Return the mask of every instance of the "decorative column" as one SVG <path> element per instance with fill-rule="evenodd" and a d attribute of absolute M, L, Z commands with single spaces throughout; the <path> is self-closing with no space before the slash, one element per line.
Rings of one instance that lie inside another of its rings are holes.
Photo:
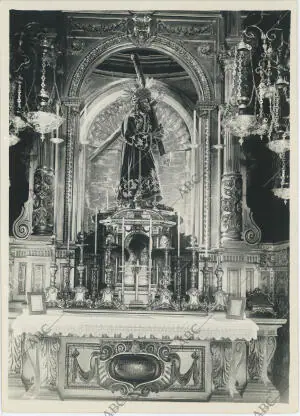
<path fill-rule="evenodd" d="M 51 143 L 48 139 L 43 142 L 38 138 L 37 147 L 38 165 L 34 173 L 33 180 L 33 200 L 32 223 L 33 234 L 40 235 L 51 235 L 54 231 L 54 172 L 51 151 L 52 150 Z"/>
<path fill-rule="evenodd" d="M 257 401 L 264 403 L 267 396 L 270 399 L 275 398 L 279 399 L 279 393 L 272 383 L 268 376 L 268 369 L 276 350 L 276 343 L 277 335 L 272 334 L 275 330 L 268 331 L 272 335 L 264 334 L 258 335 L 257 340 L 252 340 L 249 342 L 247 363 L 248 377 L 247 387 L 246 388 L 243 396 L 246 401 L 256 398 Z"/>
<path fill-rule="evenodd" d="M 210 169 L 211 169 L 210 151 L 211 141 L 210 137 L 211 133 L 211 111 L 216 108 L 216 103 L 198 102 L 196 106 L 199 112 L 199 117 L 202 119 L 200 124 L 204 127 L 203 145 L 202 147 L 204 155 L 203 170 L 203 186 L 204 190 L 203 195 L 203 239 L 205 250 L 205 256 L 207 256 L 210 247 L 211 241 L 210 216 L 211 218 L 211 173 Z"/>
<path fill-rule="evenodd" d="M 64 215 L 63 238 L 64 242 L 70 241 L 72 234 L 72 214 L 74 167 L 74 153 L 75 145 L 79 138 L 79 119 L 80 115 L 79 111 L 80 101 L 79 97 L 68 97 L 63 100 L 63 102 L 67 109 L 66 147 L 65 172 L 65 183 L 64 206 Z"/>
<path fill-rule="evenodd" d="M 227 129 L 224 132 L 224 150 L 223 173 L 221 187 L 221 240 L 222 242 L 229 240 L 237 241 L 241 240 L 242 234 L 242 198 L 243 194 L 242 177 L 240 173 L 240 146 L 237 139 L 234 139 Z M 234 59 L 234 49 L 224 51 L 220 57 L 224 69 L 225 103 L 229 103 L 231 95 Z"/>
<path fill-rule="evenodd" d="M 242 385 L 240 385 L 238 371 L 242 365 L 245 367 L 246 357 L 246 341 L 240 340 L 234 340 L 232 341 L 213 341 L 210 343 L 210 347 L 212 362 L 212 379 L 213 389 L 211 399 L 211 401 L 242 401 L 241 394 Z"/>

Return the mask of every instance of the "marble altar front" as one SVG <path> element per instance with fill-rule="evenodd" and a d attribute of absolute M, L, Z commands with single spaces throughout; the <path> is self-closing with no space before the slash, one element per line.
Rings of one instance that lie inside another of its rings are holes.
<path fill-rule="evenodd" d="M 267 320 L 242 319 L 244 320 L 227 319 L 224 313 L 212 313 L 206 314 L 159 311 L 155 314 L 148 311 L 127 311 L 125 318 L 123 311 L 79 311 L 48 310 L 46 315 L 29 315 L 26 309 L 14 321 L 11 327 L 10 362 L 11 371 L 19 373 L 24 387 L 24 398 L 38 398 L 42 388 L 57 391 L 62 399 L 73 398 L 122 398 L 128 400 L 165 400 L 169 399 L 201 401 L 257 401 L 258 396 L 279 394 L 270 380 L 268 368 L 275 352 L 277 331 L 286 321 L 282 319 Z"/>

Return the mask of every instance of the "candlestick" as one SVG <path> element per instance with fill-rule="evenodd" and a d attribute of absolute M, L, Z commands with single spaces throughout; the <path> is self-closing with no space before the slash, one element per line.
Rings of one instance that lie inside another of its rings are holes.
<path fill-rule="evenodd" d="M 196 122 L 197 121 L 196 114 L 196 110 L 194 110 L 193 113 L 193 133 L 192 137 L 191 156 L 191 177 L 192 187 L 190 193 L 191 191 L 191 205 L 190 209 L 191 223 L 191 233 L 193 236 L 194 232 L 194 216 L 195 196 L 195 185 L 194 181 L 195 173 L 195 158 L 196 138 L 197 131 Z"/>
<path fill-rule="evenodd" d="M 190 269 L 191 277 L 191 285 L 190 289 L 185 292 L 189 297 L 188 301 L 184 301 L 182 304 L 182 310 L 203 310 L 207 312 L 207 304 L 204 305 L 201 303 L 199 298 L 201 294 L 199 290 L 196 286 L 196 275 L 198 274 L 197 259 L 198 248 L 196 238 L 192 235 L 191 241 L 191 245 L 187 249 L 191 251 L 192 257 L 192 264 Z"/>
<path fill-rule="evenodd" d="M 53 222 L 54 224 L 54 231 L 53 229 L 55 236 L 57 233 L 57 195 L 58 177 L 58 168 L 57 170 L 58 164 L 58 159 L 57 144 L 54 144 L 54 210 L 53 208 L 54 216 Z"/>
<path fill-rule="evenodd" d="M 85 200 L 84 196 L 85 192 L 85 177 L 86 153 L 86 146 L 84 143 L 82 146 L 82 159 L 83 171 L 82 182 L 81 197 L 82 201 L 81 212 L 81 230 L 84 231 L 84 212 Z"/>
<path fill-rule="evenodd" d="M 180 255 L 180 222 L 181 220 L 180 213 L 179 210 L 177 214 L 178 218 L 178 222 L 177 227 L 178 236 L 177 241 L 178 239 L 177 246 L 178 246 L 177 249 L 177 256 L 179 259 Z"/>
<path fill-rule="evenodd" d="M 98 223 L 98 211 L 96 207 L 95 212 L 95 236 L 94 251 L 95 256 L 97 253 L 97 239 Z"/>
<path fill-rule="evenodd" d="M 69 252 L 70 246 L 70 241 L 71 225 L 71 204 L 69 201 L 68 206 L 68 225 L 67 242 L 67 249 Z"/>
<path fill-rule="evenodd" d="M 152 267 L 152 229 L 152 218 L 150 218 L 149 235 L 149 273 L 148 292 L 148 302 L 152 301 L 151 300 L 151 285 Z"/>
<path fill-rule="evenodd" d="M 122 223 L 122 302 L 124 303 L 125 282 L 125 251 L 124 253 L 125 247 L 125 220 L 123 216 Z"/>

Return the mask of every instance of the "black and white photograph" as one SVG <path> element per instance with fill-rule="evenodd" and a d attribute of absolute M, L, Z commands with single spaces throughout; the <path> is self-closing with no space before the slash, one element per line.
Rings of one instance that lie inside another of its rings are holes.
<path fill-rule="evenodd" d="M 155 405 L 157 414 L 171 408 L 178 413 L 211 413 L 215 405 L 229 413 L 249 413 L 262 416 L 282 408 L 298 410 L 298 272 L 290 269 L 292 251 L 297 264 L 297 244 L 290 250 L 290 221 L 298 219 L 290 211 L 298 190 L 292 187 L 292 176 L 297 171 L 297 132 L 292 124 L 297 122 L 297 106 L 292 100 L 297 89 L 293 72 L 297 51 L 292 2 L 281 2 L 281 8 L 256 2 L 255 9 L 246 9 L 247 2 L 235 2 L 235 8 L 215 9 L 213 1 L 201 10 L 201 2 L 194 2 L 194 8 L 169 4 L 163 10 L 155 0 L 151 9 L 122 1 L 118 10 L 100 2 L 91 8 L 77 3 L 41 9 L 36 1 L 30 7 L 8 7 L 7 74 L 2 75 L 2 85 L 6 83 L 7 128 L 3 134 L 7 192 L 0 196 L 9 209 L 0 221 L 7 224 L 7 271 L 2 274 L 2 291 L 6 303 L 2 347 L 5 351 L 5 411 L 21 411 L 36 404 L 38 413 L 51 412 L 48 403 L 68 411 L 89 413 L 90 407 L 107 416 L 148 412 Z"/>

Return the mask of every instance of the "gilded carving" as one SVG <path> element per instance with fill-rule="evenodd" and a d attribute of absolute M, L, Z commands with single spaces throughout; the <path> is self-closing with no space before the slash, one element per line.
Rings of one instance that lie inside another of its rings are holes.
<path fill-rule="evenodd" d="M 81 39 L 80 39 L 74 38 L 76 39 L 72 39 L 70 43 L 70 47 L 68 50 L 70 54 L 70 55 L 77 56 L 81 55 L 84 51 L 86 46 L 85 42 Z"/>
<path fill-rule="evenodd" d="M 214 53 L 213 48 L 211 44 L 201 44 L 201 45 L 197 47 L 197 51 L 200 57 L 201 56 L 210 56 Z"/>
<path fill-rule="evenodd" d="M 253 213 L 248 208 L 246 211 L 247 213 L 246 218 L 244 222 L 246 226 L 247 227 L 245 232 L 244 233 L 244 240 L 249 244 L 258 244 L 261 240 L 261 236 L 262 236 L 260 228 L 258 227 L 253 218 Z"/>
<path fill-rule="evenodd" d="M 43 373 L 41 378 L 44 385 L 51 386 L 56 386 L 57 376 L 58 371 L 57 367 L 58 359 L 58 354 L 60 346 L 60 342 L 58 338 L 45 337 L 40 341 L 41 359 L 41 363 L 40 367 Z"/>
<path fill-rule="evenodd" d="M 211 342 L 210 349 L 211 347 L 212 361 L 212 381 L 215 389 L 220 390 L 225 389 L 228 383 L 229 378 L 230 374 L 230 369 L 232 357 L 232 346 L 231 342 L 227 342 Z"/>
<path fill-rule="evenodd" d="M 51 234 L 53 230 L 53 193 L 54 175 L 53 170 L 45 167 L 40 167 L 36 169 L 34 176 L 34 194 L 33 209 L 32 222 L 34 234 L 42 235 L 45 234 Z"/>
<path fill-rule="evenodd" d="M 68 387 L 72 388 L 80 385 L 87 386 L 99 386 L 113 392 L 117 391 L 122 395 L 134 395 L 142 397 L 148 396 L 150 392 L 156 392 L 168 390 L 204 391 L 204 347 L 193 348 L 189 347 L 191 364 L 185 372 L 181 373 L 181 359 L 177 352 L 166 343 L 146 341 L 110 341 L 99 345 L 98 347 L 91 345 L 91 351 L 89 367 L 87 371 L 82 368 L 79 362 L 81 348 L 79 344 L 75 346 L 68 345 L 67 360 Z"/>
<path fill-rule="evenodd" d="M 122 19 L 116 22 L 108 24 L 106 23 L 90 24 L 92 23 L 82 23 L 71 19 L 69 20 L 70 24 L 70 30 L 78 32 L 78 31 L 82 32 L 95 33 L 99 35 L 106 35 L 108 36 L 116 32 L 122 32 L 126 31 L 127 25 L 127 19 Z"/>
<path fill-rule="evenodd" d="M 221 231 L 222 239 L 240 240 L 241 236 L 242 228 L 242 179 L 241 175 L 237 174 L 225 174 L 222 179 L 221 194 Z"/>
<path fill-rule="evenodd" d="M 21 354 L 22 336 L 20 335 L 15 337 L 12 331 L 10 331 L 9 334 L 9 345 L 8 364 L 9 372 L 14 373 L 20 374 L 21 368 Z"/>
<path fill-rule="evenodd" d="M 23 207 L 19 216 L 15 221 L 13 225 L 13 235 L 18 239 L 27 239 L 32 233 L 32 216 L 33 202 L 31 198 L 25 202 Z"/>
<path fill-rule="evenodd" d="M 277 267 L 288 266 L 289 264 L 289 250 L 287 249 L 282 249 L 284 250 L 268 251 L 265 250 L 261 253 L 260 258 L 260 266 L 263 267 Z"/>
<path fill-rule="evenodd" d="M 249 344 L 248 363 L 248 373 L 251 380 L 261 381 L 265 384 L 271 383 L 268 377 L 268 368 L 273 357 L 276 349 L 276 337 L 272 336 L 258 336 L 257 340 L 251 340 Z"/>
<path fill-rule="evenodd" d="M 156 22 L 154 18 L 148 14 L 136 13 L 127 18 L 118 20 L 118 21 L 110 23 L 83 23 L 69 18 L 71 32 L 85 32 L 105 36 L 109 36 L 117 32 L 123 33 L 127 31 L 130 35 L 133 30 L 135 38 L 139 36 L 138 32 L 146 32 L 141 36 L 147 38 L 149 33 L 153 32 L 153 27 L 162 33 L 171 34 L 180 37 L 187 37 L 205 34 L 213 35 L 213 23 L 193 24 L 182 25 L 177 23 L 173 24 L 159 20 Z"/>
<path fill-rule="evenodd" d="M 20 295 L 25 295 L 26 285 L 26 279 L 27 267 L 27 263 L 21 262 L 19 263 L 18 274 L 18 286 L 17 293 Z"/>
<path fill-rule="evenodd" d="M 204 34 L 213 34 L 213 25 L 212 23 L 200 25 L 201 24 L 193 25 L 186 25 L 170 24 L 159 20 L 158 25 L 158 29 L 161 33 L 165 33 L 175 35 L 181 37 L 186 37 Z"/>
<path fill-rule="evenodd" d="M 127 33 L 130 40 L 137 46 L 145 46 L 150 44 L 153 40 L 156 34 L 156 30 L 157 28 L 156 24 L 156 20 L 149 15 L 140 14 L 136 14 L 132 16 L 134 17 L 128 19 L 127 26 Z"/>

